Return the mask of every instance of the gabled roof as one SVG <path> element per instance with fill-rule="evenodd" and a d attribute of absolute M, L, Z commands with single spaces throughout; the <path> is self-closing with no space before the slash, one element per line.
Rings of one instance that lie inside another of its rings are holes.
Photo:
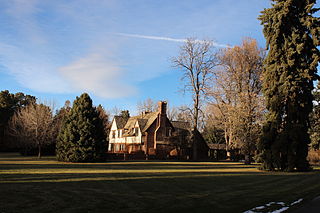
<path fill-rule="evenodd" d="M 177 129 L 190 130 L 190 124 L 189 122 L 179 121 L 171 121 L 172 124 L 175 129 Z"/>
<path fill-rule="evenodd" d="M 141 132 L 145 132 L 151 125 L 157 117 L 158 116 L 158 112 L 151 112 L 143 115 L 142 115 L 131 117 L 127 120 L 127 122 L 124 127 L 124 129 L 131 130 L 129 129 L 133 129 L 135 125 L 137 121 L 140 128 Z"/>
<path fill-rule="evenodd" d="M 125 125 L 127 122 L 128 118 L 125 118 L 121 116 L 114 116 L 114 119 L 116 123 L 118 129 L 123 129 Z"/>
<path fill-rule="evenodd" d="M 147 130 L 157 118 L 159 113 L 157 112 L 154 112 L 146 114 L 148 115 L 147 119 L 146 119 L 147 121 L 143 127 L 141 127 L 142 131 L 143 132 L 147 131 Z M 145 119 L 144 117 L 143 119 Z"/>

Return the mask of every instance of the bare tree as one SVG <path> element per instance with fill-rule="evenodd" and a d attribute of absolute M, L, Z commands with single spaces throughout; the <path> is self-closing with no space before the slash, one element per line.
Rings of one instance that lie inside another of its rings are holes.
<path fill-rule="evenodd" d="M 41 150 L 44 145 L 48 144 L 53 142 L 52 134 L 53 135 L 52 129 L 53 121 L 53 116 L 51 108 L 43 104 L 35 104 L 37 103 L 28 105 L 15 113 L 11 119 L 9 123 L 9 130 L 10 134 L 14 136 L 19 141 L 21 146 L 26 147 L 32 147 L 32 148 L 36 147 L 38 150 L 38 158 L 41 158 L 42 153 Z"/>
<path fill-rule="evenodd" d="M 137 104 L 137 110 L 139 114 L 140 112 L 140 114 L 144 112 L 153 112 L 157 111 L 158 106 L 156 101 L 153 101 L 151 98 L 147 98 L 147 99 L 143 101 L 139 101 Z"/>
<path fill-rule="evenodd" d="M 216 117 L 224 127 L 225 139 L 228 150 L 235 148 L 240 148 L 246 156 L 246 163 L 250 163 L 250 155 L 254 149 L 258 137 L 260 124 L 263 116 L 264 106 L 261 91 L 261 76 L 263 67 L 262 63 L 265 55 L 265 51 L 257 46 L 256 40 L 248 38 L 243 40 L 241 46 L 237 46 L 223 50 L 219 53 L 219 60 L 220 66 L 215 72 L 215 77 L 213 83 L 213 88 L 210 94 L 214 98 L 213 109 L 218 109 L 219 111 Z"/>
<path fill-rule="evenodd" d="M 185 82 L 184 86 L 184 91 L 188 91 L 192 94 L 193 106 L 190 110 L 192 114 L 193 119 L 193 132 L 194 136 L 193 147 L 193 158 L 197 160 L 197 141 L 195 136 L 195 132 L 198 131 L 199 117 L 201 110 L 201 103 L 204 99 L 204 96 L 208 91 L 213 68 L 216 66 L 216 55 L 213 48 L 212 41 L 206 40 L 187 39 L 184 45 L 180 47 L 180 52 L 179 56 L 172 58 L 173 66 L 179 69 L 183 72 L 182 80 Z"/>
<path fill-rule="evenodd" d="M 170 121 L 176 121 L 178 118 L 179 108 L 174 106 L 168 105 L 167 110 L 167 116 Z"/>

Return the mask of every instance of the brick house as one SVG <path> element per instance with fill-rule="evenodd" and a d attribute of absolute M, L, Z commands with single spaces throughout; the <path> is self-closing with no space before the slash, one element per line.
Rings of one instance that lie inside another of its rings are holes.
<path fill-rule="evenodd" d="M 115 116 L 111 124 L 111 127 L 109 135 L 109 142 L 108 153 L 121 153 L 132 154 L 143 153 L 147 158 L 151 157 L 159 159 L 164 159 L 170 156 L 170 152 L 176 148 L 174 143 L 170 140 L 172 136 L 175 129 L 171 122 L 169 120 L 166 113 L 167 107 L 167 103 L 161 100 L 158 104 L 158 112 L 145 112 L 140 115 L 128 118 L 124 118 L 119 116 Z"/>

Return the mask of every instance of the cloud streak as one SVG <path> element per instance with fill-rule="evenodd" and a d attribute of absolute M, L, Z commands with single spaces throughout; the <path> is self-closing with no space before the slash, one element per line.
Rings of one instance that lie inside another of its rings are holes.
<path fill-rule="evenodd" d="M 177 42 L 182 43 L 187 42 L 187 39 L 179 39 L 167 37 L 159 36 L 153 36 L 137 34 L 118 33 L 116 33 L 114 34 L 126 37 L 139 38 L 143 39 L 156 40 L 161 40 L 166 41 Z M 212 42 L 212 45 L 216 47 L 223 48 L 229 47 L 228 45 L 216 43 L 217 42 Z M 204 42 L 204 40 L 199 40 L 197 39 L 194 41 L 199 42 Z"/>

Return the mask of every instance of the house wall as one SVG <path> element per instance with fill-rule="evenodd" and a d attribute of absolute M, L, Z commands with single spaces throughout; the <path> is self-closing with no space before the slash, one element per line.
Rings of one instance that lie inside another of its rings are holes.
<path fill-rule="evenodd" d="M 154 141 L 155 141 L 155 133 L 157 120 L 154 121 L 156 122 L 153 122 L 151 126 L 148 128 L 147 133 L 145 146 L 146 152 L 146 154 L 151 155 L 155 155 L 155 151 L 156 145 Z"/>
<path fill-rule="evenodd" d="M 141 131 L 139 127 L 138 122 L 136 122 L 134 126 L 134 127 L 136 131 L 136 127 L 138 131 L 136 133 L 135 131 L 135 136 L 127 137 L 125 137 L 125 142 L 128 144 L 136 143 L 134 144 L 138 143 L 141 144 L 141 138 L 142 136 Z"/>
<path fill-rule="evenodd" d="M 125 149 L 124 148 L 126 142 L 124 137 L 122 137 L 123 130 L 121 129 L 117 129 L 117 126 L 115 120 L 113 120 L 110 131 L 109 136 L 109 142 L 108 151 L 111 152 L 121 152 Z"/>
<path fill-rule="evenodd" d="M 109 136 L 109 144 L 108 151 L 114 153 L 129 153 L 143 150 L 142 143 L 142 134 L 137 121 L 135 125 L 134 124 L 134 128 L 137 128 L 137 132 L 135 136 L 123 137 L 124 130 L 122 129 L 117 129 L 117 126 L 115 120 L 113 120 L 110 131 Z"/>

